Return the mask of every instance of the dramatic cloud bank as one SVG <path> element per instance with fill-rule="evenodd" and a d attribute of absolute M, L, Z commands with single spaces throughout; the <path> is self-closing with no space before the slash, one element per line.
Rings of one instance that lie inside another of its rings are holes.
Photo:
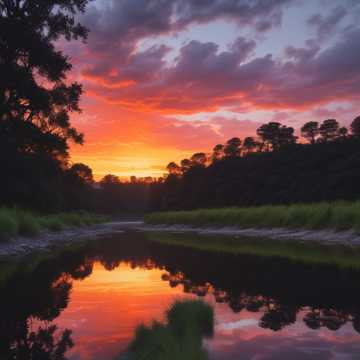
<path fill-rule="evenodd" d="M 360 2 L 351 0 L 317 0 L 311 2 L 300 0 L 96 0 L 80 20 L 91 30 L 88 44 L 72 46 L 67 49 L 75 64 L 74 76 L 84 83 L 86 94 L 83 109 L 96 116 L 96 137 L 107 132 L 98 130 L 111 119 L 112 137 L 121 137 L 124 144 L 136 139 L 147 149 L 153 147 L 164 148 L 164 154 L 171 146 L 182 151 L 207 150 L 200 147 L 223 141 L 225 137 L 246 134 L 244 124 L 253 131 L 261 121 L 277 119 L 299 126 L 300 115 L 321 119 L 322 114 L 345 114 L 349 119 L 356 114 L 360 91 L 360 27 L 357 20 L 360 15 Z M 92 128 L 79 122 L 91 144 L 94 138 Z M 106 107 L 112 108 L 111 114 L 103 114 Z M 190 116 L 188 120 L 180 119 L 180 115 Z M 199 114 L 212 114 L 205 119 Z M 227 42 L 219 34 L 226 34 Z M 230 125 L 231 131 L 222 131 Z M 147 135 L 141 139 L 138 133 Z"/>

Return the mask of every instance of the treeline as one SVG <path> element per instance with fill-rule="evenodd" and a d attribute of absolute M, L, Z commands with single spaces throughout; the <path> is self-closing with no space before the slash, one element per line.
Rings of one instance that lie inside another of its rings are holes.
<path fill-rule="evenodd" d="M 217 144 L 211 153 L 196 153 L 189 159 L 184 159 L 178 164 L 171 162 L 167 167 L 169 174 L 163 184 L 156 184 L 152 187 L 149 206 L 151 210 L 169 210 L 234 206 L 246 206 L 266 204 L 279 204 L 360 199 L 360 193 L 360 120 L 360 116 L 351 122 L 350 131 L 341 125 L 334 119 L 328 119 L 320 124 L 316 122 L 307 122 L 301 129 L 301 135 L 306 141 L 300 143 L 294 133 L 294 129 L 276 122 L 267 123 L 257 128 L 257 137 L 248 137 L 243 140 L 235 137 L 223 144 Z"/>
<path fill-rule="evenodd" d="M 68 57 L 54 45 L 59 38 L 69 41 L 74 39 L 86 40 L 88 30 L 76 21 L 78 12 L 84 12 L 89 0 L 56 1 L 41 1 L 41 12 L 38 1 L 10 1 L 0 1 L 0 185 L 0 206 L 14 206 L 48 212 L 84 209 L 101 212 L 140 211 L 145 209 L 149 179 L 123 184 L 115 177 L 105 177 L 98 185 L 94 181 L 91 169 L 83 164 L 71 164 L 69 156 L 69 143 L 84 144 L 83 135 L 72 126 L 70 119 L 72 114 L 81 112 L 79 105 L 83 87 L 77 83 L 68 81 L 67 76 L 72 67 Z"/>
<path fill-rule="evenodd" d="M 116 175 L 106 175 L 99 182 L 95 182 L 91 167 L 81 163 L 70 164 L 66 159 L 60 159 L 40 151 L 19 151 L 8 146 L 13 137 L 2 138 L 2 124 L 0 121 L 0 165 L 2 173 L 0 177 L 0 206 L 19 207 L 48 213 L 53 212 L 83 210 L 107 214 L 134 213 L 141 213 L 145 211 L 148 205 L 148 196 L 150 187 L 155 181 L 149 178 L 139 179 L 132 178 L 131 182 L 122 182 Z"/>

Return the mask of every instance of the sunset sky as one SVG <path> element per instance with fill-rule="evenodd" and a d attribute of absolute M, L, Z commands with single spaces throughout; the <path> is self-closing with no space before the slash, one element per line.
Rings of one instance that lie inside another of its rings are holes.
<path fill-rule="evenodd" d="M 277 121 L 299 128 L 305 121 L 335 118 L 342 124 L 347 125 L 360 113 L 360 26 L 360 1 L 356 0 L 94 0 L 79 20 L 91 30 L 87 43 L 75 42 L 58 44 L 70 57 L 74 66 L 71 77 L 84 85 L 85 94 L 82 99 L 83 114 L 73 116 L 73 124 L 85 133 L 85 144 L 73 146 L 71 152 L 73 162 L 83 162 L 91 166 L 97 179 L 108 173 L 120 176 L 161 176 L 170 160 L 178 161 L 198 151 L 209 151 L 217 143 L 222 143 L 231 137 L 253 135 L 260 123 Z"/>

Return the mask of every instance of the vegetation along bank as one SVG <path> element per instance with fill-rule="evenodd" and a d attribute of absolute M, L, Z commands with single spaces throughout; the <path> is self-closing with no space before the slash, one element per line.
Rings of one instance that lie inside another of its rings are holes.
<path fill-rule="evenodd" d="M 0 209 L 0 241 L 5 241 L 18 236 L 36 236 L 42 231 L 60 231 L 66 228 L 73 227 L 79 227 L 87 225 L 91 225 L 101 223 L 107 221 L 106 217 L 89 213 L 84 211 L 65 213 L 61 213 L 46 215 L 42 215 L 34 212 L 13 208 L 8 208 L 4 207 Z"/>
<path fill-rule="evenodd" d="M 270 205 L 251 207 L 234 207 L 215 209 L 202 209 L 186 211 L 176 211 L 154 212 L 144 217 L 147 224 L 160 224 L 173 225 L 178 224 L 196 226 L 215 226 L 219 227 L 232 226 L 243 228 L 281 228 L 304 229 L 317 229 L 348 230 L 360 231 L 360 201 L 349 202 L 339 201 L 340 202 L 305 204 L 281 205 Z"/>

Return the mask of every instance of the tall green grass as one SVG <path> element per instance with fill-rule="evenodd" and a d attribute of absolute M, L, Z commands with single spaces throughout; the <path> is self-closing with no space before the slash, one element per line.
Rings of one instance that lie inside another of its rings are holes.
<path fill-rule="evenodd" d="M 134 339 L 129 346 L 127 353 L 118 359 L 145 360 L 205 360 L 209 358 L 202 346 L 202 338 L 212 336 L 214 324 L 214 316 L 212 307 L 204 302 L 197 300 L 186 300 L 175 302 L 166 313 L 166 323 L 162 323 L 155 321 L 149 326 L 141 325 L 137 328 Z"/>
<path fill-rule="evenodd" d="M 168 224 L 166 225 L 180 224 L 196 226 L 236 226 L 244 228 L 276 228 L 315 229 L 354 230 L 360 232 L 360 201 L 349 202 L 341 201 L 330 203 L 324 203 L 263 206 L 243 208 L 202 209 L 189 211 L 182 211 L 160 212 L 149 214 L 145 217 L 145 222 L 151 224 Z"/>
<path fill-rule="evenodd" d="M 107 221 L 106 217 L 82 211 L 80 212 L 63 213 L 47 215 L 42 215 L 23 210 L 16 208 L 0 208 L 0 242 L 20 235 L 25 236 L 36 236 L 41 230 L 60 231 L 66 228 L 73 227 L 77 227 L 99 223 Z"/>

